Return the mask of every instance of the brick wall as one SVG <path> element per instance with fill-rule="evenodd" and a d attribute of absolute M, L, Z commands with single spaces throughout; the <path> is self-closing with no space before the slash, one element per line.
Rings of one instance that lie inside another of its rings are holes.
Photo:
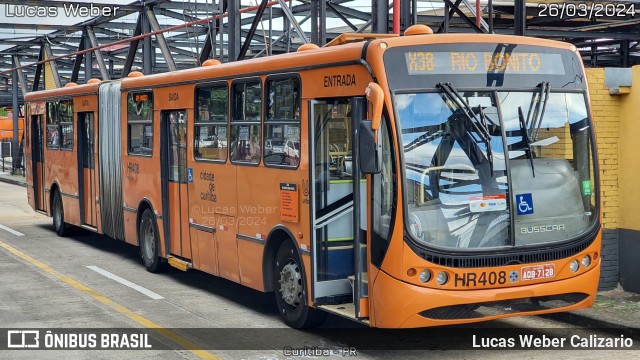
<path fill-rule="evenodd" d="M 599 160 L 603 230 L 603 241 L 601 277 L 599 286 L 600 290 L 608 290 L 616 287 L 618 280 L 618 230 L 619 224 L 618 173 L 620 126 L 621 116 L 620 118 L 621 97 L 609 95 L 609 89 L 605 87 L 604 69 L 600 68 L 586 68 L 591 99 L 591 107 L 595 125 Z"/>

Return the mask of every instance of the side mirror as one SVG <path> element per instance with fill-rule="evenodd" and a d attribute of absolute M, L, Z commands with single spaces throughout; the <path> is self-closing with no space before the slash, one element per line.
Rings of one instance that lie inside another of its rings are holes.
<path fill-rule="evenodd" d="M 365 90 L 365 92 L 367 99 L 371 104 L 371 112 L 370 116 L 371 120 L 371 128 L 374 133 L 374 140 L 376 144 L 378 139 L 377 133 L 381 123 L 382 113 L 384 102 L 384 92 L 380 86 L 376 83 L 370 82 Z"/>

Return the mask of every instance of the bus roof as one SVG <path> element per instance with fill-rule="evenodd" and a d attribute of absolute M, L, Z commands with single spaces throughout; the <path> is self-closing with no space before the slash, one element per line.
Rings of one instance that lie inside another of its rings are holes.
<path fill-rule="evenodd" d="M 266 72 L 283 72 L 301 70 L 314 66 L 346 64 L 357 61 L 361 58 L 364 42 L 353 42 L 345 44 L 324 47 L 313 50 L 308 50 L 295 53 L 283 54 L 234 62 L 211 66 L 203 66 L 170 72 L 134 77 L 122 78 L 122 89 L 131 89 L 166 85 L 180 83 L 193 83 L 207 79 L 225 78 L 232 77 L 236 78 L 256 76 Z M 372 45 L 385 41 L 389 47 L 406 46 L 418 44 L 471 43 L 504 43 L 528 45 L 558 48 L 576 52 L 575 47 L 571 44 L 552 40 L 509 35 L 481 34 L 431 34 L 418 36 L 386 37 L 371 41 Z M 99 83 L 93 83 L 27 93 L 24 99 L 28 101 L 53 97 L 63 97 L 97 92 L 99 88 Z"/>

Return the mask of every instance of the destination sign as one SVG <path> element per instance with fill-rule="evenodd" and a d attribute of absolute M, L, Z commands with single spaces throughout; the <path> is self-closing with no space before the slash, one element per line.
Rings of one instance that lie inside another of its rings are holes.
<path fill-rule="evenodd" d="M 496 52 L 462 51 L 434 52 L 422 51 L 406 51 L 404 55 L 409 75 L 421 75 L 476 74 L 480 75 L 489 73 L 531 75 L 566 75 L 561 54 L 526 52 Z"/>

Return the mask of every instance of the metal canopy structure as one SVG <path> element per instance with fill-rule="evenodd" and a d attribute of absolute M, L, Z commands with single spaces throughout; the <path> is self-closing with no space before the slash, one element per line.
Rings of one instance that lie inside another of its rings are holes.
<path fill-rule="evenodd" d="M 121 0 L 79 1 L 29 0 L 0 0 L 0 106 L 8 106 L 15 102 L 22 103 L 23 93 L 45 88 L 45 66 L 47 77 L 57 88 L 71 82 L 83 83 L 92 78 L 107 80 L 121 78 L 136 69 L 148 74 L 195 67 L 211 57 L 226 62 L 289 52 L 308 42 L 323 45 L 345 32 L 400 33 L 410 25 L 418 23 L 430 26 L 437 32 L 477 32 L 524 35 L 569 41 L 578 47 L 587 66 L 626 67 L 640 63 L 640 1 L 615 1 L 527 0 L 504 1 L 498 0 L 229 0 L 151 0 L 141 1 Z M 92 12 L 81 17 L 83 9 Z"/>

